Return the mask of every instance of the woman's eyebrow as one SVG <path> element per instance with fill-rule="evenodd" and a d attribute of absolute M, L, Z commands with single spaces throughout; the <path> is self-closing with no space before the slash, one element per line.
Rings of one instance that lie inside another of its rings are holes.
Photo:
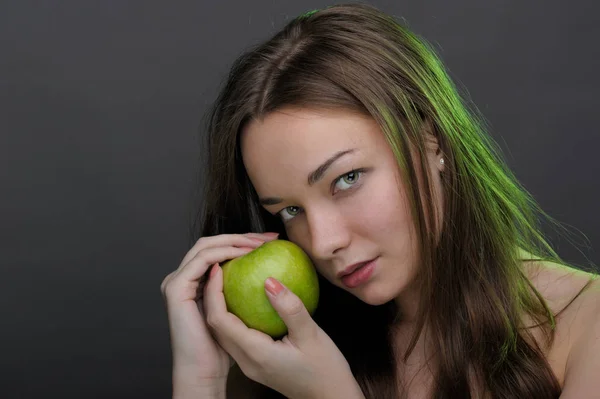
<path fill-rule="evenodd" d="M 328 169 L 339 159 L 348 154 L 353 153 L 357 150 L 353 148 L 347 150 L 343 150 L 336 153 L 324 162 L 308 175 L 307 181 L 309 186 L 311 186 L 315 184 L 322 179 Z M 276 197 L 260 198 L 259 200 L 260 204 L 264 206 L 279 204 L 283 201 L 281 198 Z"/>
<path fill-rule="evenodd" d="M 340 151 L 335 154 L 323 163 L 315 170 L 308 175 L 308 185 L 311 186 L 318 182 L 325 174 L 328 168 L 336 161 L 340 158 L 348 154 L 352 153 L 356 151 L 356 149 L 347 149 L 349 150 Z"/>

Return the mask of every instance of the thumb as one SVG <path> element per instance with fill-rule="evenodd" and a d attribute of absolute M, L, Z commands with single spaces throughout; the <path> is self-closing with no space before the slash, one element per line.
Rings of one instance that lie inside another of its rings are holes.
<path fill-rule="evenodd" d="M 317 329 L 317 325 L 308 312 L 305 306 L 298 296 L 297 296 L 280 282 L 270 276 L 265 282 L 265 289 L 268 297 L 273 307 L 277 312 L 288 328 L 288 337 L 293 340 L 301 340 L 308 339 L 313 336 Z"/>

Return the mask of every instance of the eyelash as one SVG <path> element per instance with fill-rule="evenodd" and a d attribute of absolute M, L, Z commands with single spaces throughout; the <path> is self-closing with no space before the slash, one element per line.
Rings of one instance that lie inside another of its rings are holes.
<path fill-rule="evenodd" d="M 351 184 L 349 188 L 341 190 L 342 191 L 350 191 L 355 189 L 358 187 L 358 183 L 362 180 L 362 176 L 366 170 L 363 168 L 359 169 L 355 169 L 345 173 L 337 177 L 332 183 L 332 188 L 341 180 L 351 174 L 357 174 L 355 182 Z M 284 222 L 290 221 L 291 220 L 299 214 L 297 214 L 289 219 L 285 220 L 282 215 L 285 210 L 292 207 L 291 206 L 282 209 L 282 210 L 276 213 Z M 294 207 L 297 208 L 299 207 Z"/>

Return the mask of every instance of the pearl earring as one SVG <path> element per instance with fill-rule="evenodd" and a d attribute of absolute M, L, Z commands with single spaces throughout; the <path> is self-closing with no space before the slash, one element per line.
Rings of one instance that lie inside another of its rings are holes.
<path fill-rule="evenodd" d="M 441 157 L 440 162 L 443 166 L 444 162 L 444 159 L 442 158 Z"/>

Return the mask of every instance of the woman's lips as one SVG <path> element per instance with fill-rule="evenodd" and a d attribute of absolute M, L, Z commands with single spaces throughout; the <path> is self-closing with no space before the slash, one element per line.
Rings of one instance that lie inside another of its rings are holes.
<path fill-rule="evenodd" d="M 375 259 L 358 268 L 351 273 L 342 277 L 341 280 L 344 285 L 349 288 L 354 288 L 368 281 L 373 273 L 377 263 L 378 258 Z"/>

